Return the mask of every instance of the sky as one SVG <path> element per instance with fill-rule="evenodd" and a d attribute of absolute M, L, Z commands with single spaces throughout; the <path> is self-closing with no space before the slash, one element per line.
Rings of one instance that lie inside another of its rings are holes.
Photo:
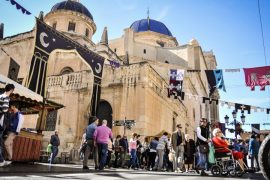
<path fill-rule="evenodd" d="M 97 31 L 93 38 L 94 43 L 99 41 L 104 27 L 108 27 L 109 39 L 119 38 L 123 33 L 123 29 L 127 28 L 135 21 L 147 17 L 147 8 L 149 8 L 150 14 L 150 18 L 163 22 L 177 39 L 180 44 L 186 44 L 193 38 L 197 39 L 203 50 L 207 51 L 213 50 L 217 60 L 218 68 L 222 69 L 235 68 L 243 68 L 256 67 L 270 65 L 270 15 L 269 11 L 270 5 L 270 0 L 260 0 L 260 6 L 263 28 L 266 52 L 266 59 L 265 61 L 262 39 L 258 7 L 258 0 L 246 0 L 244 1 L 236 0 L 139 0 L 81 0 L 80 2 L 86 6 L 93 16 L 97 27 Z M 5 23 L 5 30 L 4 35 L 9 36 L 30 30 L 34 27 L 35 21 L 34 16 L 37 17 L 40 11 L 44 11 L 45 14 L 49 12 L 52 6 L 61 0 L 16 0 L 33 14 L 29 16 L 24 15 L 13 6 L 7 0 L 0 0 L 0 22 Z M 221 99 L 222 100 L 267 108 L 270 108 L 270 91 L 268 86 L 267 91 L 260 91 L 258 86 L 255 91 L 251 91 L 250 88 L 245 86 L 243 69 L 240 73 L 224 73 L 224 77 L 226 89 L 226 93 L 220 91 Z M 270 115 L 260 112 L 252 112 L 249 114 L 245 113 L 246 119 L 246 123 L 270 123 Z M 231 112 L 234 110 L 220 106 L 220 119 L 222 123 L 226 114 L 232 119 Z M 265 126 L 261 125 L 261 129 L 270 129 L 270 125 Z M 242 127 L 246 130 L 251 130 L 250 126 L 246 125 Z"/>

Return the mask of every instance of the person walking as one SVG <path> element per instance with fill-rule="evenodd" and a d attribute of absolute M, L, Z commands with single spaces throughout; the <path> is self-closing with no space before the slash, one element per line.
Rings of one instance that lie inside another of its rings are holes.
<path fill-rule="evenodd" d="M 125 168 L 127 153 L 129 153 L 129 144 L 127 138 L 127 136 L 125 135 L 119 140 L 120 150 L 120 166 L 123 168 Z"/>
<path fill-rule="evenodd" d="M 142 152 L 141 161 L 141 165 L 145 168 L 147 167 L 149 160 L 149 150 L 150 152 L 149 145 L 150 145 L 149 141 L 147 137 L 146 136 L 142 145 Z"/>
<path fill-rule="evenodd" d="M 58 152 L 58 147 L 60 144 L 60 140 L 58 135 L 58 131 L 56 130 L 54 135 L 51 136 L 50 143 L 52 146 L 52 151 L 49 162 L 51 164 L 53 164 L 56 156 L 57 156 Z"/>
<path fill-rule="evenodd" d="M 84 158 L 85 153 L 87 145 L 86 134 L 86 129 L 85 132 L 82 137 L 82 139 L 79 150 L 79 156 L 82 161 Z"/>
<path fill-rule="evenodd" d="M 3 134 L 5 130 L 8 123 L 7 114 L 9 106 L 10 96 L 13 92 L 15 88 L 16 87 L 12 84 L 7 84 L 5 87 L 5 91 L 4 93 L 0 95 L 0 167 L 4 166 L 9 164 L 9 162 L 6 162 L 3 157 L 2 152 L 3 146 L 2 148 L 3 140 Z"/>
<path fill-rule="evenodd" d="M 108 139 L 108 149 L 107 153 L 106 166 L 107 168 L 111 168 L 111 162 L 110 164 L 111 158 L 111 157 L 113 150 L 113 146 L 112 139 Z"/>
<path fill-rule="evenodd" d="M 114 168 L 117 168 L 118 166 L 118 160 L 120 156 L 121 148 L 120 143 L 121 135 L 117 135 L 115 140 L 114 143 L 114 149 L 115 155 Z"/>
<path fill-rule="evenodd" d="M 201 126 L 197 127 L 196 135 L 197 133 L 197 141 L 196 143 L 197 147 L 197 151 L 198 161 L 196 167 L 197 174 L 199 172 L 198 169 L 201 169 L 201 175 L 204 176 L 208 176 L 207 172 L 206 174 L 205 172 L 207 161 L 207 156 L 209 149 L 208 143 L 212 140 L 209 139 L 209 130 L 207 127 L 207 120 L 204 118 L 203 117 L 200 121 L 200 125 Z"/>
<path fill-rule="evenodd" d="M 259 169 L 258 155 L 259 149 L 259 145 L 260 147 L 259 143 L 256 138 L 255 134 L 253 134 L 252 133 L 251 138 L 249 142 L 249 146 L 248 155 L 251 160 L 251 169 L 255 170 L 254 163 L 254 158 L 256 161 L 256 166 L 258 171 Z"/>
<path fill-rule="evenodd" d="M 15 138 L 19 133 L 22 127 L 24 121 L 24 117 L 23 116 L 19 110 L 18 108 L 18 104 L 15 104 L 15 103 L 11 105 L 12 116 L 11 117 L 8 129 L 7 138 L 5 141 L 5 145 L 7 152 L 8 156 L 8 160 L 12 160 L 13 154 L 13 143 Z"/>
<path fill-rule="evenodd" d="M 157 137 L 156 137 L 152 139 L 149 146 L 150 149 L 149 154 L 149 162 L 147 166 L 148 168 L 148 170 L 152 170 L 153 169 L 155 165 L 155 162 L 157 151 L 156 147 L 157 148 L 159 138 Z"/>
<path fill-rule="evenodd" d="M 166 132 L 164 132 L 162 137 L 159 140 L 159 142 L 156 149 L 157 149 L 158 162 L 157 165 L 157 170 L 160 171 L 162 170 L 163 164 L 164 153 L 165 153 L 164 151 L 166 143 L 167 145 L 169 144 L 168 137 L 168 133 Z"/>
<path fill-rule="evenodd" d="M 176 126 L 177 130 L 172 134 L 171 142 L 172 150 L 174 151 L 173 168 L 175 172 L 182 172 L 180 173 L 184 172 L 182 171 L 184 163 L 184 153 L 185 137 L 183 131 L 182 133 L 182 128 L 181 124 L 179 124 Z"/>
<path fill-rule="evenodd" d="M 83 165 L 83 169 L 89 169 L 87 164 L 90 153 L 92 153 L 95 164 L 95 169 L 97 170 L 99 167 L 98 151 L 98 147 L 96 146 L 94 146 L 94 133 L 99 123 L 99 119 L 97 117 L 93 117 L 93 122 L 89 125 L 87 126 L 86 131 L 86 149 L 84 154 Z"/>
<path fill-rule="evenodd" d="M 131 156 L 130 160 L 129 165 L 130 168 L 137 169 L 137 163 L 136 165 L 137 156 L 137 152 L 136 154 L 137 148 L 137 134 L 135 133 L 133 133 L 133 135 L 129 142 L 129 152 Z"/>
<path fill-rule="evenodd" d="M 195 143 L 194 140 L 190 139 L 189 134 L 185 134 L 185 139 L 184 152 L 185 168 L 186 172 L 190 172 L 188 171 L 192 169 L 192 166 L 194 162 L 194 155 L 196 151 Z"/>
<path fill-rule="evenodd" d="M 108 150 L 108 139 L 112 139 L 113 137 L 113 135 L 111 130 L 108 126 L 107 128 L 107 120 L 104 119 L 101 126 L 97 127 L 94 133 L 94 145 L 97 146 L 98 146 L 99 162 L 99 170 L 104 170 L 104 167 L 106 163 Z"/>
<path fill-rule="evenodd" d="M 142 149 L 142 144 L 140 140 L 140 137 L 142 136 L 138 135 L 137 136 L 137 143 L 136 158 L 137 156 L 136 163 L 137 165 L 136 166 L 137 168 L 141 168 L 141 163 Z"/>

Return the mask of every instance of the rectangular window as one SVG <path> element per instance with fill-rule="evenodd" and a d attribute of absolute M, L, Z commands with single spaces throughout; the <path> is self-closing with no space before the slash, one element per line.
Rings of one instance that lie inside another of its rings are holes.
<path fill-rule="evenodd" d="M 89 29 L 86 29 L 85 34 L 86 37 L 89 37 Z"/>
<path fill-rule="evenodd" d="M 54 131 L 56 126 L 57 116 L 57 110 L 53 111 L 48 112 L 47 117 L 46 127 L 46 131 Z"/>
<path fill-rule="evenodd" d="M 57 23 L 55 23 L 57 22 L 53 23 L 53 27 L 52 25 L 53 29 L 56 29 Z"/>
<path fill-rule="evenodd" d="M 75 32 L 75 28 L 76 24 L 77 23 L 69 22 L 68 29 L 68 31 L 72 31 Z"/>

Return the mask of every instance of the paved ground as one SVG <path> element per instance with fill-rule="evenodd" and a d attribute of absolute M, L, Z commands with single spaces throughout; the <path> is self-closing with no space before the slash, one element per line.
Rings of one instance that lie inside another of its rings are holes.
<path fill-rule="evenodd" d="M 200 179 L 204 180 L 215 179 L 232 179 L 236 180 L 241 179 L 254 179 L 258 180 L 260 179 L 264 179 L 260 173 L 250 174 L 246 174 L 241 178 L 229 178 L 231 177 L 224 178 L 220 177 L 220 178 L 210 176 L 208 177 L 202 177 L 196 174 L 192 174 L 185 173 L 181 174 L 169 172 L 152 172 L 140 170 L 141 171 L 136 171 L 124 169 L 110 169 L 103 171 L 97 171 L 93 170 L 93 167 L 90 167 L 90 170 L 82 170 L 81 165 L 56 165 L 48 166 L 48 164 L 13 164 L 4 168 L 0 168 L 0 179 L 21 179 L 25 180 L 30 179 L 38 180 L 57 179 L 61 178 L 66 179 L 84 180 L 82 179 L 106 180 L 108 179 L 113 180 L 124 180 L 128 179 L 141 180 L 155 180 L 162 179 L 160 180 L 193 179 Z"/>

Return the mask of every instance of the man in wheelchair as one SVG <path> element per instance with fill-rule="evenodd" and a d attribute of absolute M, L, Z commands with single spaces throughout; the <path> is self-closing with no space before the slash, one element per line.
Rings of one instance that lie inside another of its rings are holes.
<path fill-rule="evenodd" d="M 230 148 L 229 143 L 227 140 L 226 141 L 223 134 L 219 128 L 217 128 L 213 130 L 213 137 L 212 142 L 215 148 L 215 157 L 217 161 L 226 161 L 226 163 L 230 162 L 228 161 L 227 161 L 226 157 L 229 158 L 231 157 L 231 161 L 233 165 L 229 165 L 227 164 L 226 167 L 230 167 L 232 169 L 230 170 L 235 170 L 237 166 L 238 163 L 240 168 L 241 168 L 242 172 L 244 172 L 244 168 L 245 166 L 243 160 L 244 155 L 243 154 L 242 152 L 234 151 L 236 150 L 231 150 L 231 146 Z M 224 172 L 224 162 L 217 162 L 220 164 L 222 164 L 223 163 L 223 170 Z M 225 169 L 225 171 L 229 171 L 229 169 Z M 235 164 L 235 159 L 238 162 L 236 163 Z"/>

